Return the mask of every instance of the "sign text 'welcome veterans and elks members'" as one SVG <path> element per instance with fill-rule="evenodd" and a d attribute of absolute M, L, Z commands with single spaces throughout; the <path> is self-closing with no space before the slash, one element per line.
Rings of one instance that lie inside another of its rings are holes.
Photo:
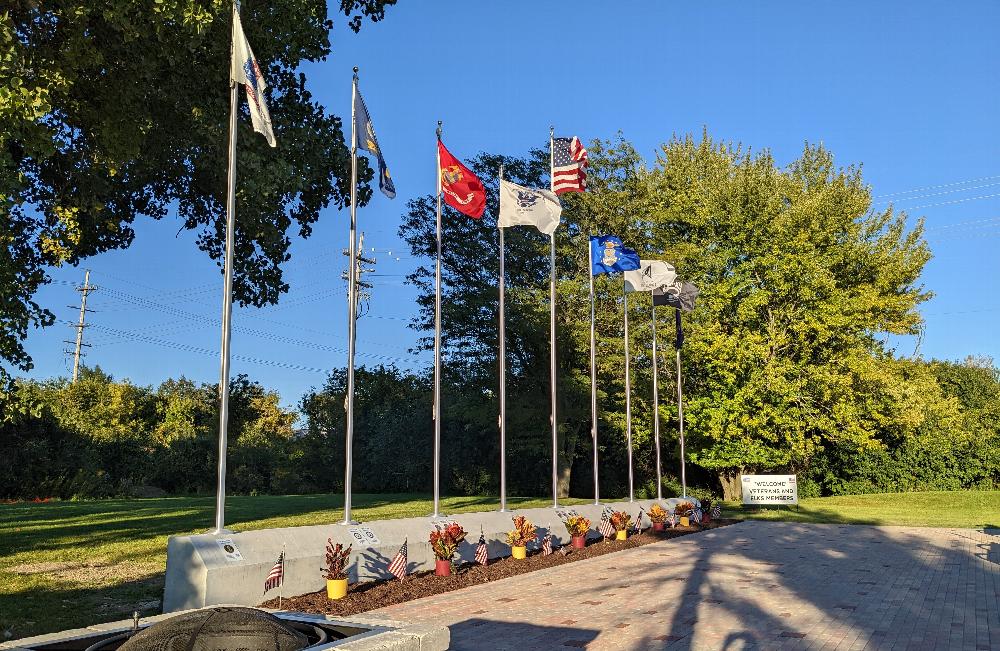
<path fill-rule="evenodd" d="M 797 484 L 795 475 L 741 475 L 743 504 L 797 504 Z"/>

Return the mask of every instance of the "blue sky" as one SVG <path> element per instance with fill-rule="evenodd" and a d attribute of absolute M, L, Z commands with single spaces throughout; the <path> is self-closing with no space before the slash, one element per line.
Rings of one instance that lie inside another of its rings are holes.
<path fill-rule="evenodd" d="M 1000 65 L 1000 2 L 951 3 L 645 2 L 598 3 L 453 3 L 401 0 L 379 24 L 366 23 L 358 36 L 336 15 L 330 59 L 303 68 L 316 98 L 335 114 L 349 117 L 351 67 L 361 66 L 361 86 L 398 191 L 395 202 L 378 193 L 359 214 L 359 225 L 378 260 L 373 300 L 359 324 L 359 363 L 394 362 L 408 368 L 430 363 L 427 355 L 408 353 L 418 335 L 406 326 L 415 309 L 414 292 L 403 280 L 416 263 L 395 237 L 407 199 L 434 191 L 435 176 L 434 128 L 443 119 L 445 144 L 458 156 L 469 157 L 483 150 L 515 155 L 545 144 L 550 123 L 562 135 L 610 139 L 620 130 L 651 163 L 658 145 L 674 134 L 709 132 L 714 138 L 740 142 L 755 150 L 769 148 L 782 165 L 797 157 L 805 141 L 825 143 L 841 165 L 861 164 L 879 208 L 890 202 L 914 216 L 925 216 L 933 255 L 923 281 L 936 296 L 921 309 L 928 323 L 919 352 L 926 357 L 961 359 L 970 354 L 1000 357 L 1000 343 L 994 323 L 1000 315 L 1000 274 L 993 263 L 1000 238 Z M 39 292 L 38 300 L 56 313 L 60 324 L 31 334 L 26 345 L 36 364 L 32 378 L 69 374 L 71 329 L 64 323 L 77 319 L 79 296 L 73 289 L 88 267 L 99 290 L 91 295 L 86 362 L 143 385 L 182 375 L 201 381 L 218 381 L 222 276 L 172 214 L 162 221 L 140 220 L 134 245 L 51 273 L 56 282 Z M 348 228 L 347 211 L 326 210 L 309 241 L 296 241 L 286 272 L 292 289 L 276 307 L 235 310 L 232 367 L 280 391 L 285 405 L 295 405 L 305 391 L 323 382 L 325 370 L 346 364 L 346 289 L 341 279 Z M 914 338 L 893 341 L 901 355 L 914 353 Z"/>

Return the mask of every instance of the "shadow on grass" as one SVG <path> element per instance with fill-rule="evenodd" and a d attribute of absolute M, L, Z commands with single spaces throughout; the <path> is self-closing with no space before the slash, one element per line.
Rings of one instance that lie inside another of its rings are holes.
<path fill-rule="evenodd" d="M 116 585 L 91 588 L 54 580 L 34 585 L 24 590 L 0 592 L 0 643 L 5 636 L 14 639 L 129 618 L 137 609 L 142 617 L 160 614 L 161 608 L 160 598 L 163 592 L 163 575 L 153 577 L 127 582 Z"/>

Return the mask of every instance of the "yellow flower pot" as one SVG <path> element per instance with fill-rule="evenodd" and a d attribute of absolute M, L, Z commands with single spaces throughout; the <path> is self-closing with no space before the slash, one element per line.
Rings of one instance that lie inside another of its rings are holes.
<path fill-rule="evenodd" d="M 616 540 L 619 541 L 623 541 L 627 539 L 627 531 L 625 530 L 618 530 L 620 531 L 616 531 Z"/>
<path fill-rule="evenodd" d="M 348 590 L 348 580 L 346 578 L 342 579 L 327 580 L 327 594 L 330 599 L 340 599 L 346 597 Z"/>
<path fill-rule="evenodd" d="M 690 526 L 690 521 L 688 516 L 681 516 L 680 519 L 680 526 L 684 526 L 685 527 Z"/>
<path fill-rule="evenodd" d="M 513 558 L 518 559 L 526 559 L 526 546 L 512 546 L 512 554 Z"/>

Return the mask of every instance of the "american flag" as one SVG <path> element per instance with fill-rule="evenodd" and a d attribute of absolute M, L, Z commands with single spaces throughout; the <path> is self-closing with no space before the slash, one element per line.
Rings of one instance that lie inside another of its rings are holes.
<path fill-rule="evenodd" d="M 264 588 L 264 593 L 281 585 L 283 580 L 284 552 L 282 551 L 270 571 L 265 581 Z"/>
<path fill-rule="evenodd" d="M 587 152 L 578 137 L 568 138 L 554 138 L 552 142 L 552 160 L 551 177 L 552 191 L 558 194 L 569 192 L 584 192 L 586 188 L 586 178 Z"/>
<path fill-rule="evenodd" d="M 541 554 L 544 556 L 550 555 L 553 551 L 552 544 L 552 537 L 550 532 L 544 537 L 541 549 Z"/>
<path fill-rule="evenodd" d="M 643 515 L 643 511 L 641 508 L 636 518 L 634 523 L 633 532 L 637 534 L 641 533 L 642 529 L 641 524 L 641 520 Z"/>
<path fill-rule="evenodd" d="M 611 522 L 609 518 L 603 516 L 598 530 L 600 534 L 605 538 L 610 537 L 615 534 L 615 529 Z"/>
<path fill-rule="evenodd" d="M 481 535 L 475 551 L 475 562 L 484 566 L 488 564 L 489 557 L 488 552 L 488 547 L 483 533 L 481 531 Z"/>
<path fill-rule="evenodd" d="M 404 578 L 407 574 L 407 542 L 405 539 L 404 542 L 397 553 L 388 566 L 388 571 L 398 578 Z"/>
<path fill-rule="evenodd" d="M 710 512 L 710 516 L 714 519 L 721 518 L 722 510 L 720 505 L 716 504 L 711 507 Z"/>

